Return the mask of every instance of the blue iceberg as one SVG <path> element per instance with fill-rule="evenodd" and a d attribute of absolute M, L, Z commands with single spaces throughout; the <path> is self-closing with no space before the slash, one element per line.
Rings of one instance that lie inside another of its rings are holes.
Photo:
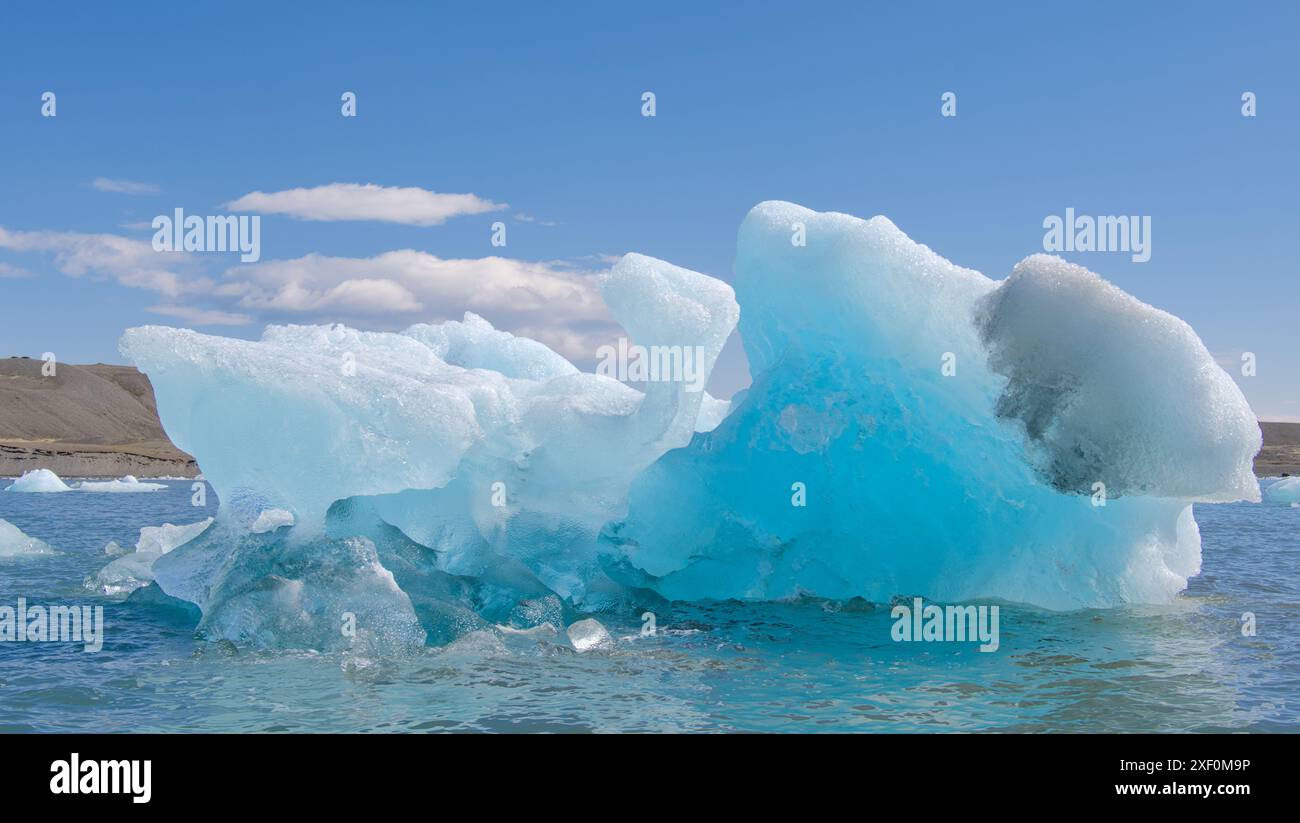
<path fill-rule="evenodd" d="M 753 208 L 740 230 L 734 286 L 639 254 L 626 255 L 601 286 L 606 303 L 638 346 L 698 353 L 705 380 L 738 322 L 754 383 L 728 404 L 677 379 L 646 382 L 644 392 L 602 374 L 584 373 L 543 344 L 497 330 L 479 316 L 387 334 L 320 326 L 273 326 L 255 343 L 154 326 L 127 330 L 121 351 L 151 377 L 168 435 L 196 458 L 223 503 L 216 523 L 198 538 L 158 558 L 151 571 L 165 593 L 199 605 L 205 635 L 254 646 L 340 648 L 359 642 L 384 649 L 443 642 L 484 627 L 563 625 L 592 613 L 669 599 L 922 596 L 946 602 L 992 597 L 1057 609 L 1169 602 L 1200 568 L 1200 542 L 1191 503 L 1260 499 L 1250 460 L 1260 447 L 1260 430 L 1242 394 L 1185 322 L 1136 300 L 1083 268 L 1040 254 L 1026 259 L 1002 282 L 954 265 L 906 236 L 883 216 L 867 220 L 772 201 Z M 283 527 L 255 527 L 267 509 L 284 510 Z"/>

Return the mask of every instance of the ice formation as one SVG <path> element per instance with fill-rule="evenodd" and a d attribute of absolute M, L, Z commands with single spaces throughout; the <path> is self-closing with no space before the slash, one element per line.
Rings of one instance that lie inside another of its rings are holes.
<path fill-rule="evenodd" d="M 0 519 L 0 558 L 11 558 L 58 554 L 55 550 L 43 541 L 28 536 L 18 528 L 4 519 Z"/>
<path fill-rule="evenodd" d="M 1271 504 L 1287 505 L 1300 503 L 1300 477 L 1287 477 L 1270 483 L 1264 490 L 1264 499 Z"/>
<path fill-rule="evenodd" d="M 160 587 L 202 608 L 201 633 L 241 643 L 335 648 L 349 644 L 338 614 L 351 614 L 373 642 L 395 647 L 442 642 L 498 624 L 518 628 L 569 625 L 593 611 L 668 598 L 779 598 L 801 594 L 883 601 L 903 593 L 948 602 L 995 597 L 1057 609 L 1169 601 L 1199 569 L 1200 545 L 1191 502 L 1260 499 L 1250 460 L 1260 445 L 1259 427 L 1241 394 L 1185 322 L 1138 301 L 1082 268 L 1040 254 L 1026 259 L 1002 282 L 949 263 L 880 217 L 865 220 L 772 201 L 756 206 L 741 226 L 733 287 L 715 279 L 632 253 L 615 265 L 603 285 L 604 299 L 636 344 L 701 348 L 706 376 L 738 320 L 754 384 L 728 403 L 673 381 L 647 383 L 645 392 L 576 368 L 542 344 L 496 330 L 479 317 L 382 334 L 334 327 L 271 326 L 257 342 L 160 327 L 129 329 L 121 348 L 153 381 L 162 419 L 175 444 L 195 455 L 223 504 L 213 528 L 153 564 Z M 293 527 L 265 531 L 256 525 L 268 508 L 292 513 Z M 803 224 L 806 245 L 791 244 L 795 224 Z"/>
<path fill-rule="evenodd" d="M 99 493 L 125 493 L 161 491 L 167 488 L 165 484 L 142 482 L 132 475 L 127 475 L 116 480 L 106 481 L 83 481 L 75 486 L 76 491 Z"/>
<path fill-rule="evenodd" d="M 576 622 L 567 629 L 566 633 L 574 649 L 580 653 L 609 647 L 615 645 L 612 637 L 602 624 L 594 619 L 588 618 Z"/>
<path fill-rule="evenodd" d="M 142 482 L 132 475 L 127 475 L 119 479 L 106 481 L 82 481 L 72 486 L 68 485 L 52 471 L 45 469 L 35 469 L 25 473 L 12 484 L 6 487 L 5 491 L 32 493 L 50 493 L 74 491 L 97 493 L 122 493 L 159 491 L 166 488 L 166 484 Z"/>
<path fill-rule="evenodd" d="M 202 534 L 213 523 L 213 517 L 195 523 L 182 525 L 165 524 L 141 528 L 134 551 L 126 552 L 113 540 L 105 548 L 105 555 L 117 557 L 100 570 L 91 580 L 87 581 L 88 587 L 106 594 L 124 594 L 146 585 L 153 580 L 152 568 L 157 559 Z"/>
<path fill-rule="evenodd" d="M 254 533 L 259 534 L 274 531 L 280 528 L 294 525 L 295 519 L 292 513 L 285 510 L 272 508 L 264 510 L 260 513 L 249 529 Z"/>
<path fill-rule="evenodd" d="M 26 472 L 7 487 L 5 491 L 28 493 L 53 493 L 70 491 L 71 487 L 66 484 L 53 472 L 47 469 L 35 469 Z"/>

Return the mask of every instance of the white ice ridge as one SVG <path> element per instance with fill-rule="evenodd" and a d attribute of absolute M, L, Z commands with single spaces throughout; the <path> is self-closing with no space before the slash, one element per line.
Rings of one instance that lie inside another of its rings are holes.
<path fill-rule="evenodd" d="M 994 596 L 1058 609 L 1170 600 L 1199 568 L 1199 541 L 1190 503 L 1259 498 L 1250 460 L 1260 444 L 1259 429 L 1242 395 L 1186 324 L 1125 294 L 1084 269 L 1041 254 L 1028 258 L 1003 282 L 951 264 L 879 217 L 867 221 L 773 201 L 756 206 L 741 226 L 735 286 L 641 255 L 625 256 L 602 286 L 606 301 L 633 341 L 644 346 L 700 347 L 706 377 L 738 319 L 755 383 L 728 405 L 675 381 L 648 383 L 646 392 L 579 370 L 542 344 L 496 330 L 478 316 L 386 334 L 333 327 L 271 326 L 256 343 L 161 327 L 130 329 L 121 348 L 153 381 L 164 426 L 178 446 L 194 454 L 223 503 L 216 528 L 156 563 L 157 582 L 170 594 L 198 603 L 207 633 L 254 643 L 328 645 L 338 626 L 296 627 L 291 641 L 269 612 L 286 603 L 325 614 L 344 590 L 372 595 L 399 642 L 440 638 L 493 623 L 567 624 L 559 609 L 588 611 L 648 596 L 778 598 L 800 593 L 885 600 L 899 593 L 953 601 Z M 293 513 L 293 529 L 255 534 L 257 514 L 271 507 Z M 795 224 L 805 226 L 806 246 L 790 243 Z"/>

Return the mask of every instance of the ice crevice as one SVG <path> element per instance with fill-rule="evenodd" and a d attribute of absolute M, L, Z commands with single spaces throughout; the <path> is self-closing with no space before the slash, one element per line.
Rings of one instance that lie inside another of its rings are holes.
<path fill-rule="evenodd" d="M 1058 610 L 1170 601 L 1199 569 L 1200 545 L 1191 503 L 1260 498 L 1250 464 L 1261 435 L 1245 398 L 1185 322 L 1139 301 L 1081 267 L 1042 254 L 1029 257 L 1001 282 L 952 264 L 879 217 L 866 220 L 771 201 L 754 207 L 740 228 L 733 286 L 652 258 L 629 253 L 612 268 L 602 285 L 604 299 L 631 339 L 643 346 L 698 347 L 705 379 L 737 323 L 754 382 L 727 404 L 674 379 L 647 383 L 644 391 L 579 369 L 539 342 L 505 333 L 478 316 L 386 334 L 333 326 L 272 326 L 255 342 L 155 326 L 127 330 L 121 351 L 151 377 L 164 427 L 177 445 L 195 456 L 222 503 L 216 522 L 199 536 L 154 560 L 151 573 L 165 593 L 199 605 L 204 635 L 256 646 L 345 648 L 339 614 L 352 614 L 372 645 L 399 647 L 448 642 L 471 631 L 572 625 L 599 612 L 669 599 L 923 596 L 951 602 L 994 597 Z M 792 225 L 805 225 L 806 246 L 791 244 Z M 601 634 L 585 623 L 572 634 L 586 641 Z"/>

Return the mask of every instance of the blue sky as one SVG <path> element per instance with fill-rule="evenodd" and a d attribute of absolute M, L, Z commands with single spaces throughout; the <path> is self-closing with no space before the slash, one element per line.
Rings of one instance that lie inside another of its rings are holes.
<path fill-rule="evenodd" d="M 729 280 L 739 220 L 759 200 L 786 198 L 819 210 L 887 215 L 909 235 L 954 261 L 999 279 L 1042 246 L 1044 216 L 1063 213 L 1151 215 L 1153 254 L 1145 264 L 1121 254 L 1066 254 L 1135 295 L 1190 322 L 1239 382 L 1261 418 L 1300 420 L 1300 279 L 1288 239 L 1300 224 L 1296 150 L 1300 142 L 1300 12 L 1296 4 L 1092 4 L 1082 7 L 750 2 L 723 4 L 313 4 L 309 10 L 265 3 L 186 8 L 173 4 L 3 6 L 0 16 L 0 355 L 55 353 L 66 362 L 121 362 L 115 342 L 127 326 L 161 322 L 251 338 L 268 322 L 345 322 L 367 328 L 397 328 L 474 309 L 502 327 L 532 332 L 575 355 L 604 327 L 588 282 L 612 255 L 638 251 Z M 113 244 L 148 243 L 158 213 L 218 214 L 242 196 L 335 184 L 369 184 L 475 196 L 488 209 L 426 224 L 379 219 L 325 221 L 263 211 L 261 269 L 246 275 L 233 255 L 208 255 L 167 268 L 172 280 L 140 275 L 138 256 Z M 341 282 L 444 269 L 451 285 L 413 294 L 330 291 Z M 746 382 L 743 358 L 732 344 L 713 387 L 723 395 Z M 1258 376 L 1242 378 L 1236 365 L 1244 350 L 1257 354 Z M 507 223 L 508 246 L 490 247 L 490 224 Z M 944 91 L 957 93 L 958 117 L 939 116 Z M 340 116 L 342 92 L 357 93 L 357 118 Z M 57 118 L 39 116 L 44 91 L 57 93 Z M 510 286 L 533 278 L 528 300 L 510 303 Z M 1258 117 L 1241 117 L 1242 92 L 1257 94 Z M 657 117 L 641 117 L 641 93 L 656 93 Z"/>

